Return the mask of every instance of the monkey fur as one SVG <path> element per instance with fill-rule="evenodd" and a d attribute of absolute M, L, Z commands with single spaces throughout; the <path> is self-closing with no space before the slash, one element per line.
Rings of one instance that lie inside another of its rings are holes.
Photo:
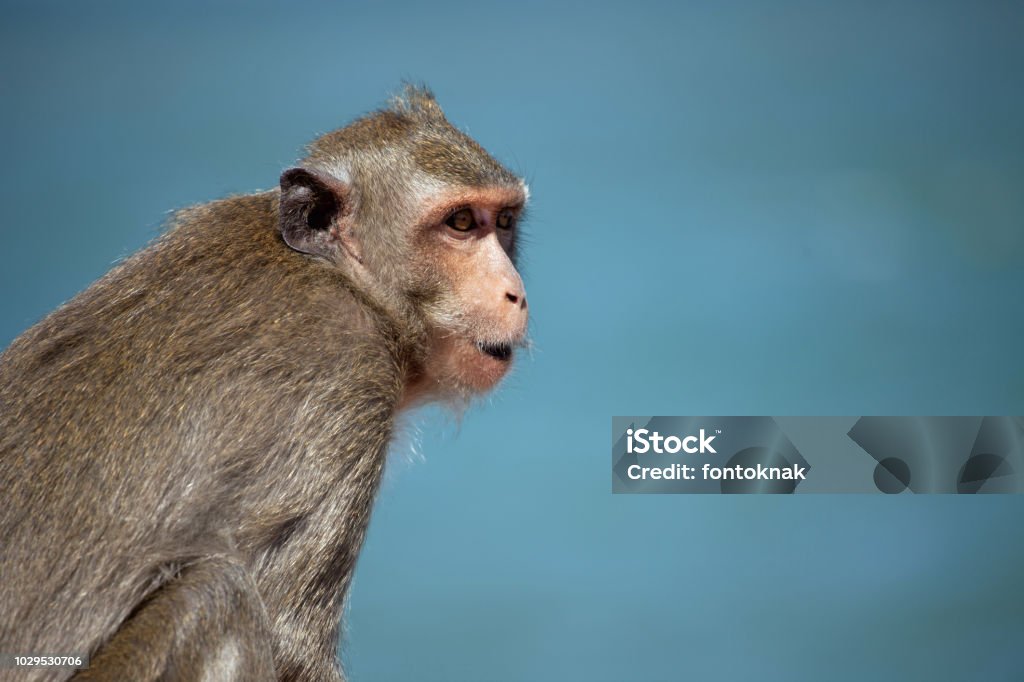
<path fill-rule="evenodd" d="M 88 654 L 89 669 L 0 669 L 2 680 L 342 680 L 337 654 L 340 618 L 399 410 L 430 400 L 462 400 L 490 389 L 506 371 L 511 350 L 525 338 L 526 299 L 515 267 L 515 230 L 500 227 L 518 219 L 526 200 L 526 185 L 447 121 L 429 90 L 410 87 L 387 107 L 316 140 L 299 166 L 284 172 L 278 189 L 213 202 L 178 213 L 167 233 L 16 339 L 0 359 L 0 652 L 23 655 Z"/>

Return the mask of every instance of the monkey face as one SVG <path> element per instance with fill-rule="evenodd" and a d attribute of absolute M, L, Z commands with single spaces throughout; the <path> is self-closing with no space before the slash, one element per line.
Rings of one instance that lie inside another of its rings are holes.
<path fill-rule="evenodd" d="M 508 371 L 516 348 L 522 345 L 526 335 L 528 312 L 525 288 L 513 261 L 518 223 L 525 197 L 520 189 L 488 188 L 446 194 L 425 213 L 430 217 L 419 230 L 417 250 L 420 269 L 427 281 L 437 282 L 440 293 L 431 304 L 424 307 L 430 339 L 426 373 L 433 384 L 461 393 L 485 391 L 493 387 Z"/>

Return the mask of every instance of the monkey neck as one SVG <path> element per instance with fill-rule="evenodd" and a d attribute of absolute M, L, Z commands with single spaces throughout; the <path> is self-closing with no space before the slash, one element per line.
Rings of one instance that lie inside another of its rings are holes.
<path fill-rule="evenodd" d="M 429 401 L 433 393 L 432 389 L 433 383 L 420 367 L 414 367 L 407 372 L 403 385 L 403 391 L 397 407 L 398 411 L 406 411 L 419 406 Z"/>

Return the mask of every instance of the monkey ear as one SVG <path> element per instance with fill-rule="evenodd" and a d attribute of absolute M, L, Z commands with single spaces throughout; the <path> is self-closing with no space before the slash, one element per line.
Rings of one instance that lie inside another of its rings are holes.
<path fill-rule="evenodd" d="M 330 176 L 303 168 L 292 168 L 285 171 L 280 177 L 280 218 L 279 227 L 282 238 L 288 246 L 299 252 L 335 260 L 341 251 L 347 252 L 361 262 L 361 258 L 352 238 L 350 226 L 344 219 L 349 213 L 347 203 L 349 191 L 346 185 Z"/>

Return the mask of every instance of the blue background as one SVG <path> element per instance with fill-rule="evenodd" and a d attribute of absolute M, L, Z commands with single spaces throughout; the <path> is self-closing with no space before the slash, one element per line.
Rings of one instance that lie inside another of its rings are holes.
<path fill-rule="evenodd" d="M 610 415 L 621 414 L 1024 414 L 1024 86 L 1024 10 L 1019 3 L 618 3 L 222 4 L 3 3 L 0 30 L 3 247 L 0 263 L 0 345 L 157 235 L 170 209 L 272 185 L 309 139 L 381 104 L 403 78 L 428 82 L 453 120 L 530 181 L 534 197 L 524 262 L 535 347 L 498 394 L 457 423 L 435 412 L 420 418 L 396 448 L 352 590 L 344 655 L 352 679 L 644 680 L 649 679 L 1021 679 L 1024 674 L 1024 497 L 809 496 L 796 499 L 610 495 Z"/>

